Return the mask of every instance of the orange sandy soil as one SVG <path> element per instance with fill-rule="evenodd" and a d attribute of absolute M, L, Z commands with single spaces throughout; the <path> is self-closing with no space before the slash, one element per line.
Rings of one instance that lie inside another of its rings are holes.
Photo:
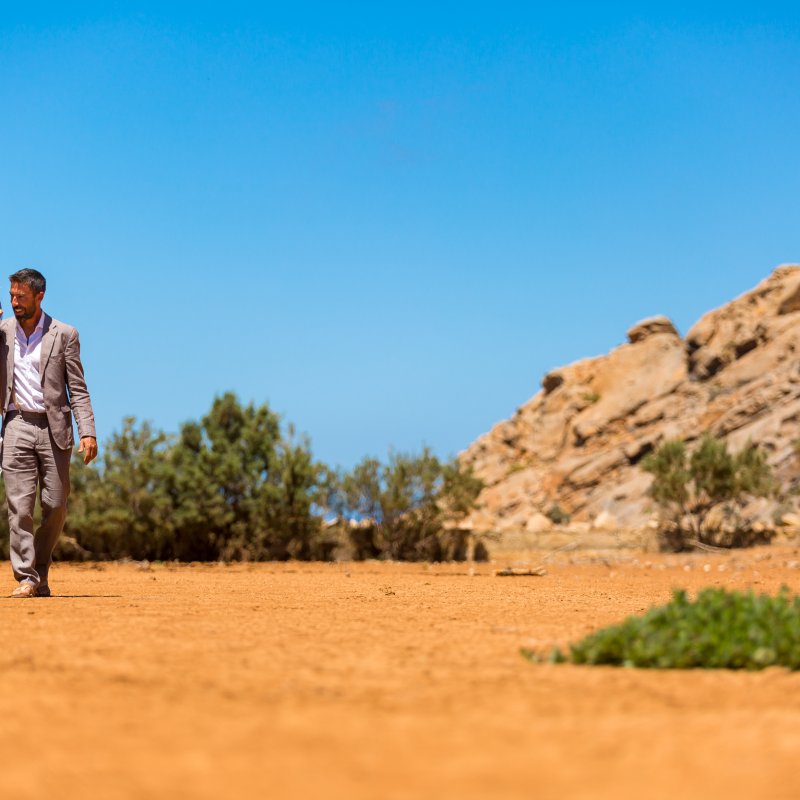
<path fill-rule="evenodd" d="M 96 798 L 646 798 L 800 798 L 800 676 L 777 668 L 760 673 L 654 671 L 531 664 L 519 655 L 520 648 L 559 645 L 668 599 L 673 586 L 695 590 L 710 584 L 775 593 L 783 583 L 800 592 L 800 549 L 774 546 L 725 556 L 619 554 L 602 558 L 551 556 L 545 577 L 494 577 L 501 563 L 478 565 L 472 576 L 465 565 L 363 564 L 169 565 L 55 565 L 52 580 L 55 598 L 1 601 L 2 627 L 0 714 L 0 798 Z"/>

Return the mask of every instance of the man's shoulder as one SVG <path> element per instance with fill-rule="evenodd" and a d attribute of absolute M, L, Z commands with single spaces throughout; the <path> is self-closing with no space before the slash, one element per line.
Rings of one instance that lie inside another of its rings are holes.
<path fill-rule="evenodd" d="M 60 333 L 58 334 L 69 336 L 77 332 L 74 327 L 60 320 L 54 318 L 48 315 L 46 315 L 44 328 L 46 333 L 51 330 Z"/>

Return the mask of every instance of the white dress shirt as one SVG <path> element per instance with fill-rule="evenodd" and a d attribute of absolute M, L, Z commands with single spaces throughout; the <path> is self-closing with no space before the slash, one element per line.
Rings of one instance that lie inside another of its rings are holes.
<path fill-rule="evenodd" d="M 14 377 L 12 401 L 8 406 L 9 410 L 20 410 L 36 412 L 44 412 L 45 408 L 40 371 L 41 348 L 43 333 L 44 313 L 42 313 L 34 331 L 28 338 L 18 321 L 16 327 L 14 365 Z"/>

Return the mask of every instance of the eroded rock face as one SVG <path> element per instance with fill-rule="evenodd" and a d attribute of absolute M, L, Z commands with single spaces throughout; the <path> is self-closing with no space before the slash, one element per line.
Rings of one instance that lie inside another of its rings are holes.
<path fill-rule="evenodd" d="M 772 275 L 751 291 L 734 301 L 703 316 L 688 333 L 686 339 L 690 360 L 690 371 L 701 380 L 709 379 L 729 365 L 758 348 L 768 344 L 789 325 L 793 326 L 797 323 L 794 316 L 800 309 L 800 269 L 796 266 L 783 266 L 775 270 Z"/>
<path fill-rule="evenodd" d="M 541 530 L 546 512 L 556 505 L 571 516 L 573 523 L 608 528 L 611 519 L 622 528 L 645 528 L 655 515 L 647 493 L 651 477 L 638 466 L 642 458 L 666 439 L 680 437 L 695 441 L 705 430 L 726 438 L 734 451 L 751 440 L 766 447 L 779 479 L 799 469 L 793 441 L 800 438 L 800 266 L 781 266 L 753 290 L 701 318 L 683 341 L 669 319 L 659 316 L 637 323 L 628 332 L 628 342 L 601 357 L 579 361 L 546 374 L 540 391 L 515 413 L 472 444 L 460 457 L 486 482 L 479 511 L 469 523 L 476 529 L 499 531 Z"/>

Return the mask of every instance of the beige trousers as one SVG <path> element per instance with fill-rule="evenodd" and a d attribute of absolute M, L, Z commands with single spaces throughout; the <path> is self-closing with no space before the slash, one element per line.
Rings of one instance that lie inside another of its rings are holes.
<path fill-rule="evenodd" d="M 69 473 L 71 450 L 62 450 L 54 443 L 45 415 L 9 412 L 5 420 L 2 447 L 2 468 L 7 500 L 10 532 L 10 558 L 15 580 L 28 582 L 34 586 L 47 583 L 53 550 L 63 528 L 66 517 L 67 499 L 70 490 Z M 34 531 L 34 509 L 37 493 L 40 493 L 42 517 L 40 526 Z"/>

